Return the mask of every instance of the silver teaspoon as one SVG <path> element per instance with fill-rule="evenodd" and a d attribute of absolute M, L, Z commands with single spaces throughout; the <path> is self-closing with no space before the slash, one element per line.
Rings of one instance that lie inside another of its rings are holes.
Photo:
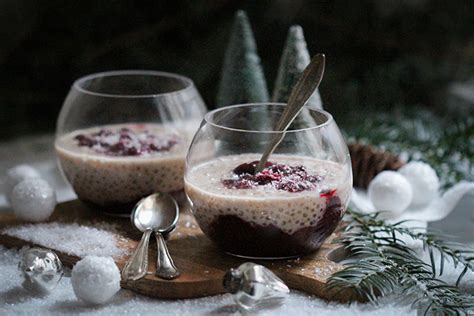
<path fill-rule="evenodd" d="M 148 268 L 148 250 L 149 240 L 152 232 L 154 232 L 157 240 L 158 252 L 156 270 L 155 274 L 159 277 L 166 279 L 172 279 L 179 276 L 179 272 L 175 266 L 167 248 L 163 235 L 170 232 L 175 228 L 179 215 L 179 209 L 175 200 L 167 194 L 161 193 L 155 193 L 139 201 L 135 207 L 131 215 L 132 224 L 138 229 L 144 233 L 140 242 L 135 251 L 122 270 L 122 276 L 124 280 L 138 280 L 146 275 Z"/>
<path fill-rule="evenodd" d="M 269 157 L 280 143 L 284 137 L 286 131 L 305 105 L 313 93 L 318 87 L 322 80 L 325 67 L 325 54 L 316 54 L 303 72 L 301 77 L 293 88 L 286 106 L 280 118 L 275 127 L 275 131 L 281 131 L 284 133 L 275 133 L 274 136 L 266 148 L 255 170 L 255 173 L 262 171 Z"/>

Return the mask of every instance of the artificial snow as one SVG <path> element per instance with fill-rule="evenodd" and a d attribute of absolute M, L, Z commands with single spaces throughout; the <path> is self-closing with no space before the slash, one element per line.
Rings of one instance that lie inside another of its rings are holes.
<path fill-rule="evenodd" d="M 117 258 L 125 254 L 125 250 L 118 247 L 117 242 L 116 235 L 109 231 L 87 226 L 79 225 L 75 223 L 71 224 L 61 223 L 42 223 L 40 224 L 30 224 L 5 228 L 1 233 L 11 236 L 20 238 L 41 246 L 57 250 L 63 253 L 80 257 L 84 257 L 88 255 L 111 256 Z"/>
<path fill-rule="evenodd" d="M 72 271 L 71 280 L 74 292 L 78 298 L 86 303 L 93 304 L 103 304 L 110 300 L 120 289 L 120 281 L 121 279 L 120 272 L 114 261 L 111 257 L 87 256 L 75 264 Z"/>
<path fill-rule="evenodd" d="M 162 300 L 141 296 L 127 290 L 120 290 L 108 304 L 97 306 L 91 306 L 79 300 L 75 297 L 71 283 L 71 278 L 65 277 L 61 280 L 56 289 L 47 297 L 35 297 L 28 293 L 20 286 L 21 278 L 17 271 L 17 264 L 19 260 L 18 250 L 13 250 L 0 246 L 0 274 L 2 278 L 0 285 L 0 315 L 36 314 L 34 315 L 55 314 L 120 315 L 126 314 L 135 315 L 182 315 L 239 314 L 230 294 L 221 295 L 196 299 L 178 300 Z M 401 302 L 394 296 L 381 299 L 378 306 L 356 303 L 351 305 L 334 303 L 328 303 L 316 297 L 296 291 L 292 291 L 284 304 L 273 309 L 260 310 L 258 315 L 310 315 L 327 316 L 350 315 L 382 315 L 387 316 L 416 315 L 416 311 Z M 460 267 L 455 271 L 451 264 L 446 265 L 443 278 L 452 283 L 460 271 Z M 473 273 L 468 273 L 460 285 L 465 288 L 470 284 L 472 292 L 474 284 L 474 277 Z"/>

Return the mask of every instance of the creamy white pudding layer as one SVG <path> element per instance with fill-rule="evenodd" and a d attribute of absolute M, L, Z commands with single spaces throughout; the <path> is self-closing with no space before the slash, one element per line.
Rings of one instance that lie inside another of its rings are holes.
<path fill-rule="evenodd" d="M 346 206 L 348 201 L 351 189 L 351 170 L 340 164 L 306 157 L 283 155 L 272 155 L 270 162 L 294 166 L 303 165 L 309 174 L 323 177 L 315 190 L 296 192 L 275 189 L 271 184 L 246 189 L 228 188 L 221 181 L 225 179 L 231 179 L 233 175 L 232 170 L 241 164 L 259 160 L 260 155 L 256 154 L 237 155 L 225 156 L 196 166 L 187 172 L 185 179 L 185 191 L 192 203 L 194 214 L 200 225 L 207 228 L 217 216 L 234 215 L 249 223 L 264 226 L 272 225 L 280 228 L 283 232 L 291 234 L 303 227 L 314 226 L 319 222 L 326 208 L 327 198 L 323 192 L 336 190 L 334 194 L 340 198 L 342 205 Z"/>
<path fill-rule="evenodd" d="M 198 126 L 194 122 L 189 124 L 167 126 L 156 124 L 126 124 L 101 126 L 89 129 L 77 130 L 58 139 L 55 144 L 56 152 L 64 173 L 79 198 L 101 205 L 105 205 L 113 203 L 129 203 L 155 191 L 165 192 L 182 191 L 185 160 L 185 156 L 192 136 Z M 135 156 L 113 156 L 98 152 L 92 147 L 78 146 L 77 135 L 85 135 L 97 132 L 102 129 L 117 130 L 124 127 L 133 130 L 146 130 L 160 138 L 175 137 L 178 141 L 169 150 L 147 153 Z"/>

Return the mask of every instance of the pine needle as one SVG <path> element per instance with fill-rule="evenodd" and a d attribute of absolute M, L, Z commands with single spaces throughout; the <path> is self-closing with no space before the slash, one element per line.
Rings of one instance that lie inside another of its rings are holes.
<path fill-rule="evenodd" d="M 426 314 L 460 315 L 467 314 L 474 306 L 473 299 L 460 291 L 458 286 L 467 271 L 474 271 L 474 257 L 467 257 L 473 249 L 463 249 L 461 244 L 453 241 L 445 241 L 436 233 L 432 231 L 424 233 L 401 226 L 403 222 L 388 224 L 378 218 L 379 214 L 365 214 L 352 210 L 348 210 L 349 222 L 340 238 L 334 241 L 343 244 L 355 260 L 349 260 L 344 269 L 332 275 L 328 282 L 328 289 L 334 291 L 340 289 L 351 290 L 359 296 L 375 304 L 379 297 L 394 293 L 397 289 L 401 289 L 403 294 L 414 297 L 412 306 L 422 310 Z M 438 278 L 443 272 L 445 260 L 450 260 L 456 265 L 460 265 L 464 267 L 455 286 L 449 285 Z M 405 235 L 422 242 L 430 257 L 429 264 L 419 258 L 415 251 L 408 247 L 397 235 Z M 439 269 L 435 260 L 434 251 L 441 253 Z"/>

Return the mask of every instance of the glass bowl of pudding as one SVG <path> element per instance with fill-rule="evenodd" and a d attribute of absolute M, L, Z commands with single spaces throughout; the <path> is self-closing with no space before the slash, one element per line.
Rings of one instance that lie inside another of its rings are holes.
<path fill-rule="evenodd" d="M 84 201 L 100 211 L 113 214 L 129 214 L 137 201 L 143 197 L 157 191 L 183 196 L 183 180 L 186 154 L 193 135 L 198 128 L 206 109 L 205 105 L 191 79 L 175 74 L 153 71 L 137 71 L 131 70 L 99 73 L 81 78 L 74 82 L 59 114 L 56 131 L 55 148 L 60 168 L 80 200 Z"/>
<path fill-rule="evenodd" d="M 332 116 L 325 111 L 306 108 L 299 114 L 266 164 L 262 171 L 255 173 L 256 166 L 269 142 L 278 132 L 273 130 L 286 104 L 276 103 L 232 105 L 206 113 L 200 128 L 194 137 L 186 158 L 185 190 L 194 215 L 202 231 L 218 246 L 229 254 L 248 258 L 269 259 L 298 257 L 316 251 L 336 228 L 346 209 L 352 188 L 352 169 L 347 146 Z"/>

